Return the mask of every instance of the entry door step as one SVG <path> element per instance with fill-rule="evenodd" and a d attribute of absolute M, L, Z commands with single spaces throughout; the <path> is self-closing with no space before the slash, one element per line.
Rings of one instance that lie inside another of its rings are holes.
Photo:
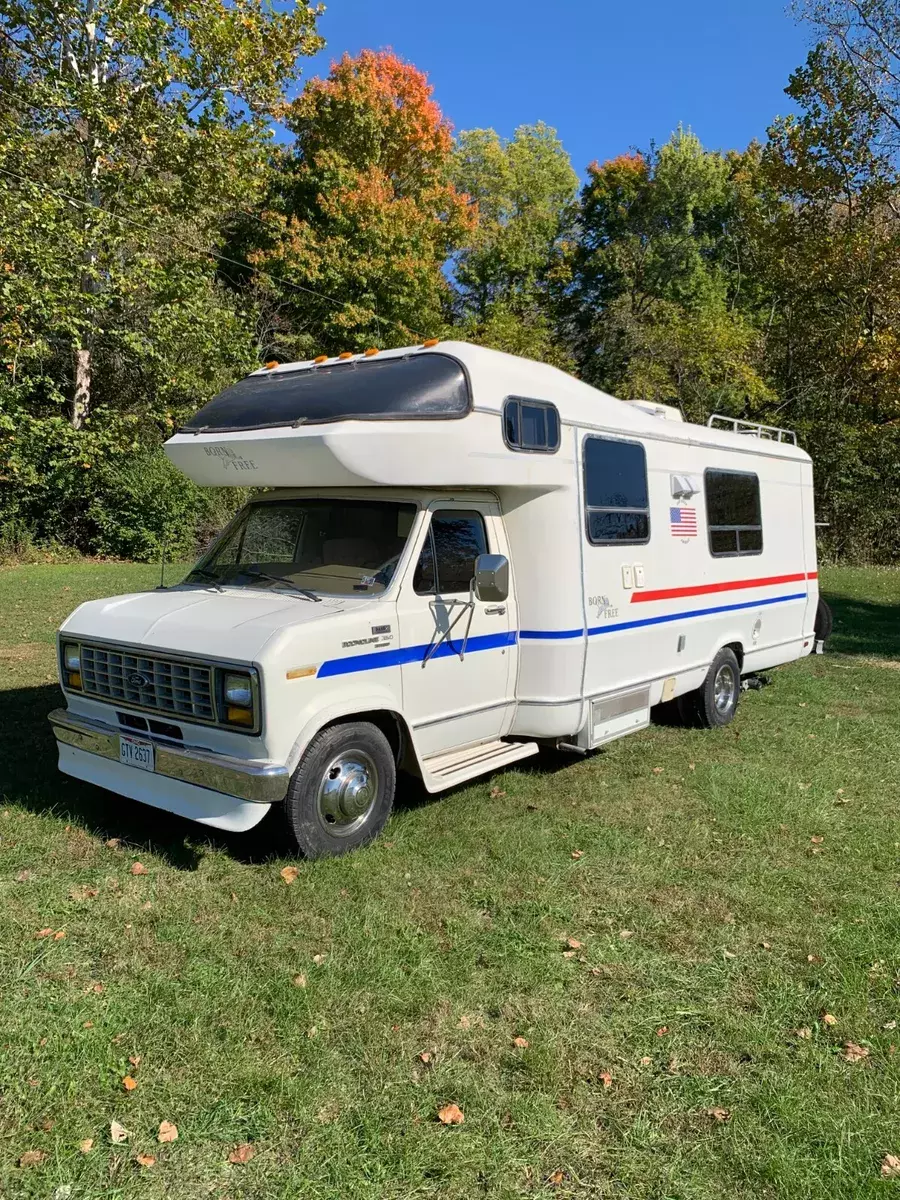
<path fill-rule="evenodd" d="M 537 753 L 539 748 L 536 742 L 514 742 L 500 739 L 459 750 L 455 750 L 423 759 L 423 778 L 427 791 L 435 792 L 454 786 L 477 776 L 492 773 L 514 762 Z"/>

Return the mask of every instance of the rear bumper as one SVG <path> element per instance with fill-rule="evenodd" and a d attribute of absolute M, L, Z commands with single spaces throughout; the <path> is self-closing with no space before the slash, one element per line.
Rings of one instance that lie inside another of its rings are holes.
<path fill-rule="evenodd" d="M 151 774 L 119 763 L 119 737 L 121 729 L 58 708 L 48 715 L 61 752 L 60 765 L 65 771 L 63 747 L 69 747 L 114 762 L 125 779 L 142 784 L 141 791 L 145 791 L 152 780 L 160 776 L 180 783 L 254 804 L 268 805 L 284 800 L 291 773 L 286 766 L 266 761 L 248 761 L 189 746 L 178 746 L 152 735 L 140 734 L 141 739 L 152 742 L 155 748 L 155 771 Z M 143 800 L 131 787 L 113 788 Z M 102 786 L 110 786 L 104 779 L 110 772 L 104 771 L 96 781 Z M 78 777 L 87 778 L 81 771 Z"/>

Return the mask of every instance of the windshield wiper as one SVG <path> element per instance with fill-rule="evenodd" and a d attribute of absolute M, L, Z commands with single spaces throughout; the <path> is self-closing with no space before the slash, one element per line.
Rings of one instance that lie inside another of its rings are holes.
<path fill-rule="evenodd" d="M 200 566 L 192 569 L 184 582 L 190 581 L 193 576 L 205 577 L 219 591 L 223 591 L 218 572 L 212 571 L 211 569 Z"/>
<path fill-rule="evenodd" d="M 289 587 L 295 593 L 301 595 L 314 602 L 321 602 L 321 597 L 312 591 L 305 589 L 294 583 L 290 580 L 283 577 L 279 577 L 269 574 L 258 569 L 253 570 L 245 570 L 243 573 L 253 578 L 260 578 L 281 585 Z"/>

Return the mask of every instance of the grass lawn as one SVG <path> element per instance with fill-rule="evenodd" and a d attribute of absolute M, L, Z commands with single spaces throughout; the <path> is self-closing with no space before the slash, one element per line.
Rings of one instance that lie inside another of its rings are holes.
<path fill-rule="evenodd" d="M 289 885 L 269 821 L 244 838 L 221 836 L 59 775 L 45 714 L 58 703 L 52 645 L 57 622 L 82 599 L 155 584 L 156 568 L 89 564 L 0 570 L 0 1196 L 22 1198 L 385 1200 L 570 1196 L 646 1200 L 900 1196 L 900 1181 L 880 1177 L 885 1155 L 900 1155 L 900 712 L 900 572 L 840 569 L 823 573 L 837 615 L 833 653 L 773 672 L 771 687 L 745 696 L 732 727 L 714 734 L 656 726 L 585 760 L 546 758 L 430 800 L 410 786 L 381 841 L 345 859 L 303 864 Z M 452 1101 L 465 1112 L 464 1125 L 442 1126 L 436 1110 Z M 177 1141 L 157 1141 L 162 1121 L 177 1125 Z M 113 1145 L 112 1121 L 131 1132 Z"/>

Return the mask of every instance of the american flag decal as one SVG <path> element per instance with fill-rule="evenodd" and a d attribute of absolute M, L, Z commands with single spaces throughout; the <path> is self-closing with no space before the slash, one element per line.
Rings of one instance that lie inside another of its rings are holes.
<path fill-rule="evenodd" d="M 696 509 L 692 507 L 671 507 L 670 512 L 670 529 L 673 537 L 697 537 L 697 524 Z"/>

